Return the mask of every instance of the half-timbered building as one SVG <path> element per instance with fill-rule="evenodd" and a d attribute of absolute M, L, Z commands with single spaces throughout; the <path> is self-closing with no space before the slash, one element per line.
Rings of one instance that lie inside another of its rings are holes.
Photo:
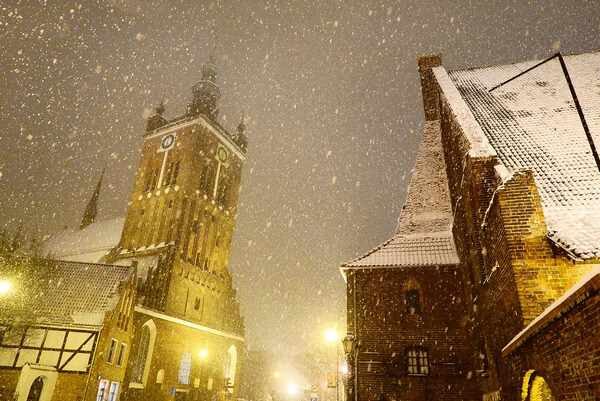
<path fill-rule="evenodd" d="M 52 401 L 101 400 L 116 401 L 122 385 L 131 345 L 133 324 L 133 310 L 136 296 L 135 273 L 130 267 L 62 261 L 51 261 L 44 264 L 44 282 L 37 288 L 43 291 L 44 296 L 29 295 L 35 297 L 33 319 L 17 325 L 6 324 L 0 328 L 0 399 L 22 401 Z"/>

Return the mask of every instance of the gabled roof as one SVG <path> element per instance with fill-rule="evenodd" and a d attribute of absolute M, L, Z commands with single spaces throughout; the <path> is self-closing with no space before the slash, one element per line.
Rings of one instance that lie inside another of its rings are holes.
<path fill-rule="evenodd" d="M 491 88 L 534 65 L 537 61 L 450 72 L 449 76 L 472 113 L 502 163 L 510 170 L 528 169 L 533 172 L 542 200 L 550 239 L 576 257 L 584 259 L 600 257 L 600 176 L 562 71 L 558 61 L 551 61 L 504 85 L 490 93 Z M 564 57 L 596 146 L 600 149 L 600 53 L 589 53 Z M 448 101 L 453 102 L 452 96 L 447 96 Z M 587 224 L 580 224 L 584 219 Z"/>
<path fill-rule="evenodd" d="M 439 120 L 424 122 L 423 137 L 417 157 L 406 200 L 399 217 L 396 233 L 387 241 L 363 255 L 341 266 L 342 270 L 384 267 L 419 267 L 447 265 L 457 265 L 459 261 L 450 228 L 452 219 L 448 187 L 442 151 Z"/>
<path fill-rule="evenodd" d="M 128 266 L 121 266 L 61 261 L 50 261 L 46 278 L 47 287 L 36 310 L 40 317 L 40 323 L 60 325 L 98 326 L 102 325 L 105 313 L 113 308 L 118 300 L 119 295 L 118 291 L 120 283 L 129 279 L 135 270 Z"/>
<path fill-rule="evenodd" d="M 64 260 L 94 263 L 101 261 L 106 254 L 119 243 L 125 220 L 123 217 L 99 221 L 90 224 L 82 229 L 73 228 L 69 228 L 53 235 L 41 244 L 41 254 L 44 256 Z"/>
<path fill-rule="evenodd" d="M 352 261 L 343 264 L 341 268 L 393 267 L 439 266 L 446 265 L 454 265 L 459 263 L 459 261 L 452 236 L 450 232 L 443 232 L 441 233 L 435 233 L 416 235 L 397 235 L 370 251 L 366 254 Z"/>

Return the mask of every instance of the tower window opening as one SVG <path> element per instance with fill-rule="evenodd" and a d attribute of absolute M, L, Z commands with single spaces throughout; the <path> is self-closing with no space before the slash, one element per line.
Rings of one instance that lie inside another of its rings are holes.
<path fill-rule="evenodd" d="M 180 162 L 181 161 L 177 160 L 174 165 L 173 171 L 172 182 L 173 185 L 176 185 L 180 167 Z"/>

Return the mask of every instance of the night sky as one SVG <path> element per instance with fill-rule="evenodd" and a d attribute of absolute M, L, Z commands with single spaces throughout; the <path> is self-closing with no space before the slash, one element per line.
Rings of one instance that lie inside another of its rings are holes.
<path fill-rule="evenodd" d="M 248 341 L 252 348 L 305 349 L 321 341 L 323 328 L 335 324 L 342 329 L 345 305 L 344 284 L 337 266 L 384 241 L 393 232 L 411 172 L 423 116 L 416 59 L 419 54 L 440 53 L 447 69 L 515 62 L 544 57 L 560 49 L 564 54 L 600 49 L 600 7 L 596 2 L 572 1 L 387 1 L 171 1 L 116 0 L 75 2 L 0 2 L 0 222 L 14 230 L 21 222 L 27 231 L 46 234 L 78 223 L 103 166 L 107 169 L 100 207 L 100 219 L 124 215 L 142 143 L 144 115 L 164 97 L 169 118 L 181 114 L 214 44 L 222 93 L 220 122 L 233 131 L 243 111 L 248 116 L 249 158 L 244 172 L 241 202 L 231 262 L 246 321 Z"/>

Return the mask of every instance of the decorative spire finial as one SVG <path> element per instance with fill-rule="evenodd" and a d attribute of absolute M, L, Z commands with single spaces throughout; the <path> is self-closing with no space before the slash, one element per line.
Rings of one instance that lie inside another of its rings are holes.
<path fill-rule="evenodd" d="M 246 112 L 242 111 L 240 122 L 237 127 L 238 134 L 240 135 L 244 133 L 246 129 L 245 120 L 245 113 Z"/>
<path fill-rule="evenodd" d="M 155 108 L 155 113 L 162 116 L 165 111 L 164 97 L 160 102 Z"/>
<path fill-rule="evenodd" d="M 95 190 L 91 198 L 86 207 L 80 226 L 80 230 L 88 226 L 94 222 L 96 218 L 97 214 L 97 207 L 105 169 L 103 168 L 98 182 L 96 186 Z"/>

